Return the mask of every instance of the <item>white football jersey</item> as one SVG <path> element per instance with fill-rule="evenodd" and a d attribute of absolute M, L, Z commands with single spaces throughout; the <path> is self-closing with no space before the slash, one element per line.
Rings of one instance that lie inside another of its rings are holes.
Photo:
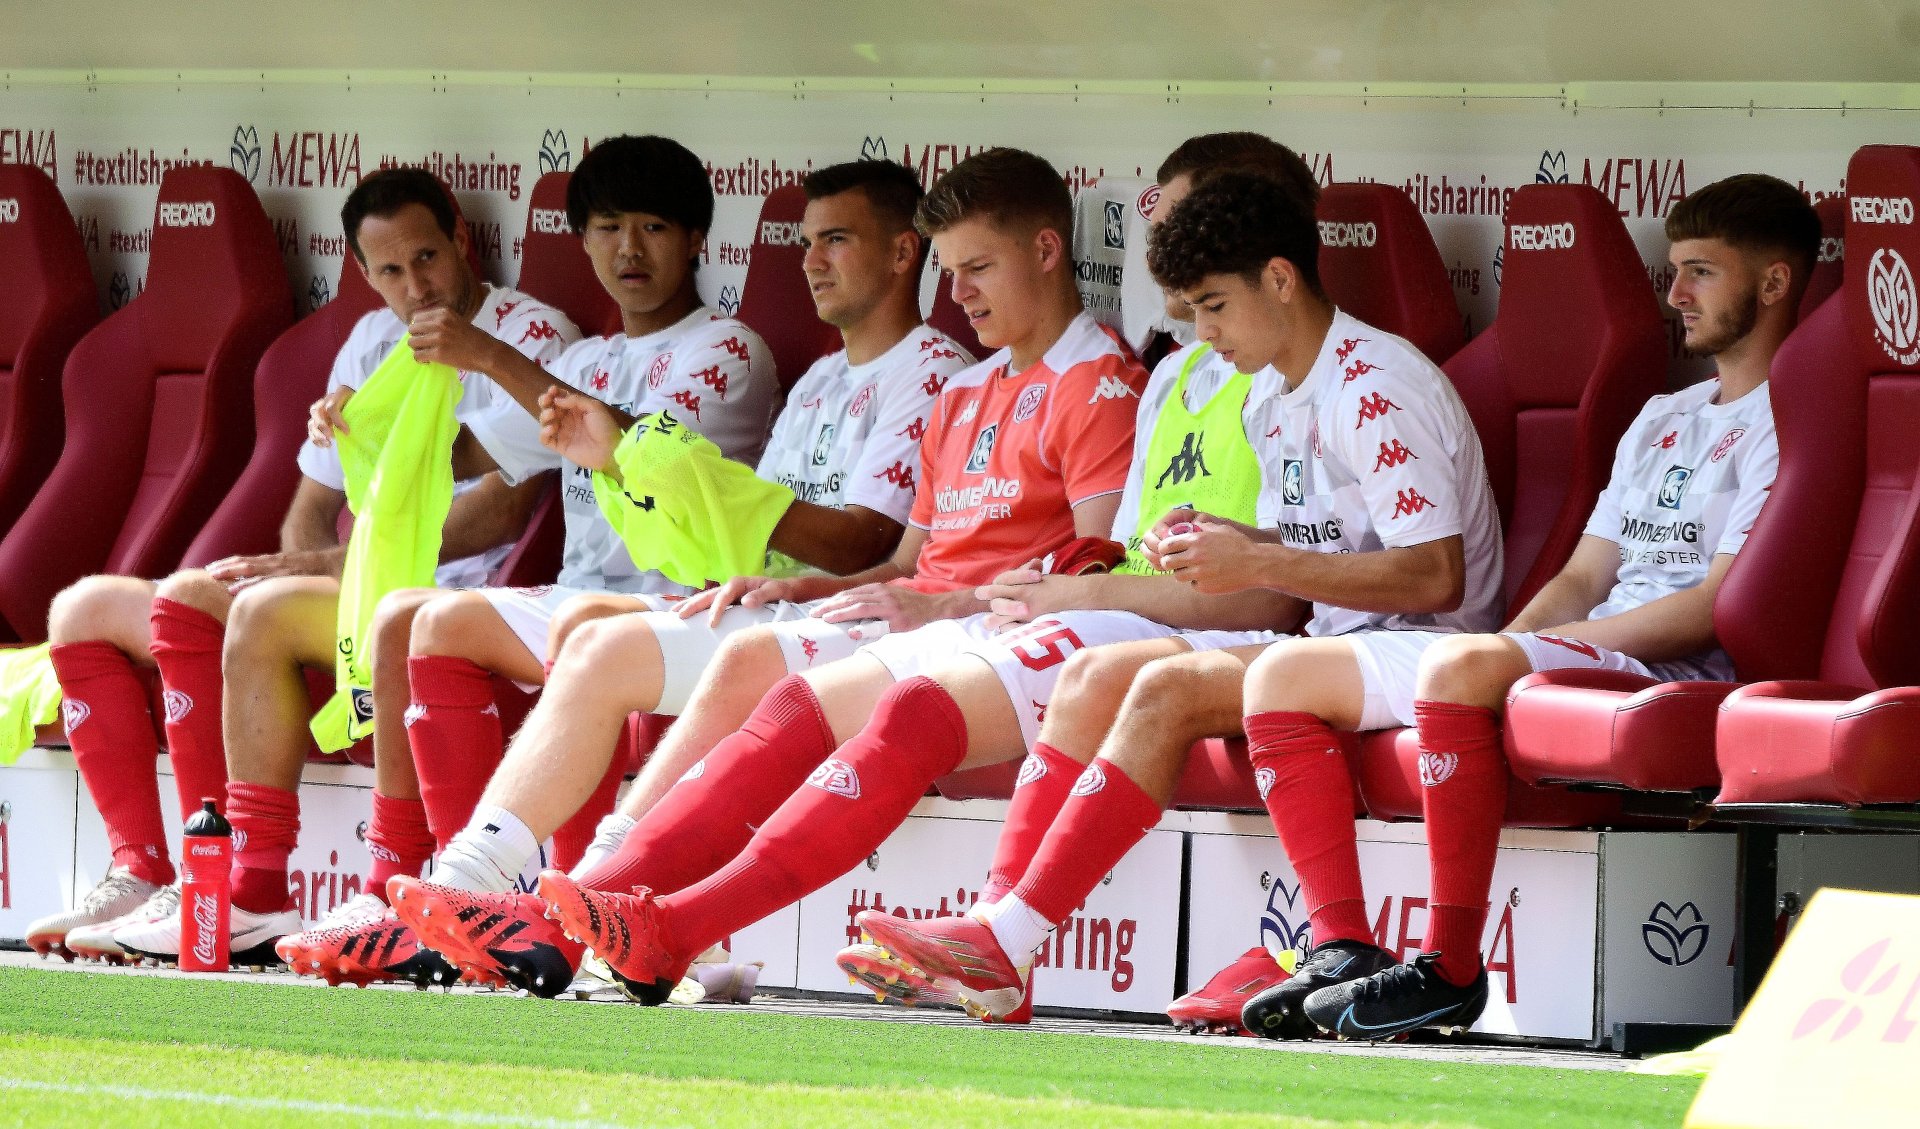
<path fill-rule="evenodd" d="M 1650 399 L 1619 442 L 1609 483 L 1600 496 L 1584 532 L 1619 544 L 1621 559 L 1618 581 L 1590 618 L 1615 615 L 1704 582 L 1715 554 L 1736 554 L 1742 547 L 1776 476 L 1778 451 L 1768 389 L 1765 383 L 1730 403 L 1716 402 L 1720 382 L 1709 380 Z M 1698 668 L 1679 676 L 1722 680 L 1734 677 L 1730 658 L 1718 649 L 1687 663 Z"/>
<path fill-rule="evenodd" d="M 1466 591 L 1460 608 L 1448 613 L 1396 614 L 1357 611 L 1317 603 L 1305 634 L 1328 637 L 1364 628 L 1484 631 L 1498 627 L 1502 610 L 1503 536 L 1479 441 L 1464 404 L 1443 372 L 1408 342 L 1338 311 L 1314 365 L 1297 387 L 1268 397 L 1249 396 L 1250 431 L 1264 468 L 1258 525 L 1277 529 L 1286 545 L 1317 552 L 1346 553 L 1412 546 L 1456 535 L 1462 537 Z"/>
<path fill-rule="evenodd" d="M 472 322 L 544 367 L 580 336 L 577 327 L 558 310 L 514 289 L 490 287 Z M 471 431 L 496 462 L 504 467 L 540 450 L 538 423 L 486 375 L 462 371 L 462 394 L 454 409 L 457 421 Z M 361 317 L 334 360 L 327 391 L 340 387 L 358 389 L 406 335 L 405 325 L 384 306 Z M 445 587 L 480 585 L 511 549 L 510 543 L 464 559 L 442 563 L 436 571 L 436 584 Z M 337 447 L 320 447 L 305 441 L 296 457 L 303 475 L 335 490 L 346 490 Z M 469 479 L 456 484 L 456 494 L 470 488 L 479 479 Z"/>
<path fill-rule="evenodd" d="M 920 444 L 936 397 L 952 376 L 975 363 L 965 350 L 935 329 L 922 325 L 879 357 L 861 365 L 849 366 L 844 349 L 816 361 L 792 388 L 759 464 L 758 476 L 790 488 L 800 500 L 827 507 L 862 506 L 905 524 L 912 508 Z"/>
<path fill-rule="evenodd" d="M 557 380 L 637 417 L 666 410 L 714 443 L 730 459 L 751 463 L 762 451 L 777 384 L 772 358 L 761 338 L 742 323 L 703 307 L 668 328 L 638 338 L 619 335 L 586 339 L 573 345 L 548 368 Z M 597 505 L 591 473 L 540 446 L 515 465 L 501 464 L 503 475 L 513 482 L 550 468 L 561 468 L 565 538 L 558 586 L 639 594 L 684 594 L 692 590 L 653 571 L 640 571 Z"/>

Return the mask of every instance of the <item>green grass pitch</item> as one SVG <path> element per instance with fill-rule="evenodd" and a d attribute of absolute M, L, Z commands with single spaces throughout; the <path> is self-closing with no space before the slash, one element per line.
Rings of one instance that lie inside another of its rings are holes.
<path fill-rule="evenodd" d="M 504 996 L 317 989 L 252 983 L 0 969 L 0 1125 L 351 1126 L 446 1125 L 584 1129 L 608 1126 L 1116 1126 L 1677 1126 L 1697 1086 L 1693 1080 L 1602 1072 L 1285 1052 L 1223 1040 L 1163 1042 L 997 1028 L 880 1022 L 735 1011 L 563 1004 Z"/>

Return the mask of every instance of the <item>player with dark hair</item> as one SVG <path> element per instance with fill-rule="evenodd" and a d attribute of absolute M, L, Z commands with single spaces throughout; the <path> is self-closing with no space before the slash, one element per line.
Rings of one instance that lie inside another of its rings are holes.
<path fill-rule="evenodd" d="M 49 618 L 54 660 L 68 704 L 69 738 L 81 775 L 107 826 L 114 868 L 76 910 L 33 923 L 28 940 L 94 955 L 120 955 L 111 933 L 123 924 L 166 916 L 178 901 L 153 771 L 156 729 L 163 728 L 183 811 L 196 810 L 205 795 L 224 799 L 228 774 L 222 730 L 222 648 L 230 632 L 251 631 L 245 620 L 284 597 L 309 610 L 273 644 L 301 648 L 317 663 L 331 665 L 334 609 L 345 552 L 336 531 L 347 496 L 337 454 L 311 443 L 297 454 L 302 476 L 281 528 L 279 553 L 231 557 L 154 582 L 128 577 L 89 577 L 56 597 Z M 555 357 L 576 332 L 560 313 L 516 291 L 488 287 L 472 271 L 467 233 L 439 180 L 421 169 L 374 171 L 350 192 L 342 209 L 343 228 L 356 262 L 386 305 L 360 318 L 334 361 L 331 388 L 357 388 L 408 333 L 408 326 L 441 311 L 528 353 L 530 365 Z M 483 377 L 467 380 L 455 414 L 462 424 L 453 457 L 462 486 L 446 521 L 438 580 L 450 586 L 479 583 L 523 529 L 545 483 L 509 484 L 491 471 L 501 452 L 538 446 L 538 427 L 495 383 Z M 149 684 L 157 666 L 165 717 L 150 710 Z M 306 750 L 303 712 L 295 736 L 301 758 Z M 303 684 L 296 709 L 307 709 Z"/>
<path fill-rule="evenodd" d="M 1771 488 L 1778 458 L 1767 380 L 1774 355 L 1792 327 L 1819 244 L 1819 220 L 1799 190 L 1771 176 L 1743 174 L 1703 187 L 1675 206 L 1665 221 L 1675 275 L 1667 300 L 1680 313 L 1689 350 L 1715 358 L 1717 377 L 1649 401 L 1618 444 L 1612 475 L 1571 558 L 1499 635 L 1447 635 L 1402 631 L 1278 644 L 1252 665 L 1246 681 L 1245 728 L 1254 762 L 1272 783 L 1266 800 L 1311 912 L 1313 951 L 1293 979 L 1254 998 L 1246 1009 L 1247 1026 L 1272 1038 L 1323 1030 L 1351 1038 L 1386 1039 L 1420 1027 L 1470 1027 L 1484 1008 L 1489 990 L 1480 946 L 1510 772 L 1501 745 L 1500 716 L 1509 688 L 1531 672 L 1566 668 L 1622 670 L 1662 680 L 1728 680 L 1735 671 L 1713 635 L 1712 602 Z M 1332 730 L 1363 730 L 1416 725 L 1432 878 L 1425 952 L 1404 965 L 1378 946 L 1365 915 L 1349 800 L 1352 784 Z"/>

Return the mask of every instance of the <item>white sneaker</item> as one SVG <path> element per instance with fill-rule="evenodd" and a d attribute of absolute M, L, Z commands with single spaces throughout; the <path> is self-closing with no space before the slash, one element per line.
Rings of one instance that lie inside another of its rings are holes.
<path fill-rule="evenodd" d="M 114 867 L 83 897 L 75 908 L 44 917 L 30 924 L 24 938 L 32 950 L 43 955 L 57 955 L 71 961 L 75 955 L 66 941 L 72 930 L 113 920 L 140 906 L 160 887 L 136 876 L 125 867 Z"/>
<path fill-rule="evenodd" d="M 325 915 L 313 931 L 342 927 L 356 926 L 379 920 L 388 914 L 389 908 L 386 902 L 371 893 L 362 892 L 345 902 L 338 904 Z"/>
<path fill-rule="evenodd" d="M 255 914 L 233 905 L 230 909 L 230 966 L 258 968 L 283 964 L 273 946 L 280 937 L 300 931 L 302 923 L 298 913 L 290 909 L 268 914 Z M 181 945 L 182 911 L 177 907 L 170 915 L 150 922 L 132 925 L 114 932 L 113 940 L 131 955 L 153 959 L 165 964 L 177 964 Z"/>
<path fill-rule="evenodd" d="M 120 916 L 104 922 L 75 929 L 68 934 L 67 945 L 76 957 L 118 963 L 129 959 L 129 954 L 112 940 L 114 932 L 132 925 L 143 924 L 169 916 L 177 911 L 180 899 L 180 887 L 176 884 L 159 888 L 139 906 Z"/>

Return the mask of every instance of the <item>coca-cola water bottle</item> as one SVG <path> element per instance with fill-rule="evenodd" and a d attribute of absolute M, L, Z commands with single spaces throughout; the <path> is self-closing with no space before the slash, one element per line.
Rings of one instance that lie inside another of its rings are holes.
<path fill-rule="evenodd" d="M 229 968 L 230 944 L 229 924 L 230 906 L 231 827 L 218 811 L 214 799 L 205 798 L 202 809 L 192 815 L 185 825 L 182 850 L 185 872 L 181 895 L 181 943 L 178 966 L 181 971 L 225 971 Z"/>

